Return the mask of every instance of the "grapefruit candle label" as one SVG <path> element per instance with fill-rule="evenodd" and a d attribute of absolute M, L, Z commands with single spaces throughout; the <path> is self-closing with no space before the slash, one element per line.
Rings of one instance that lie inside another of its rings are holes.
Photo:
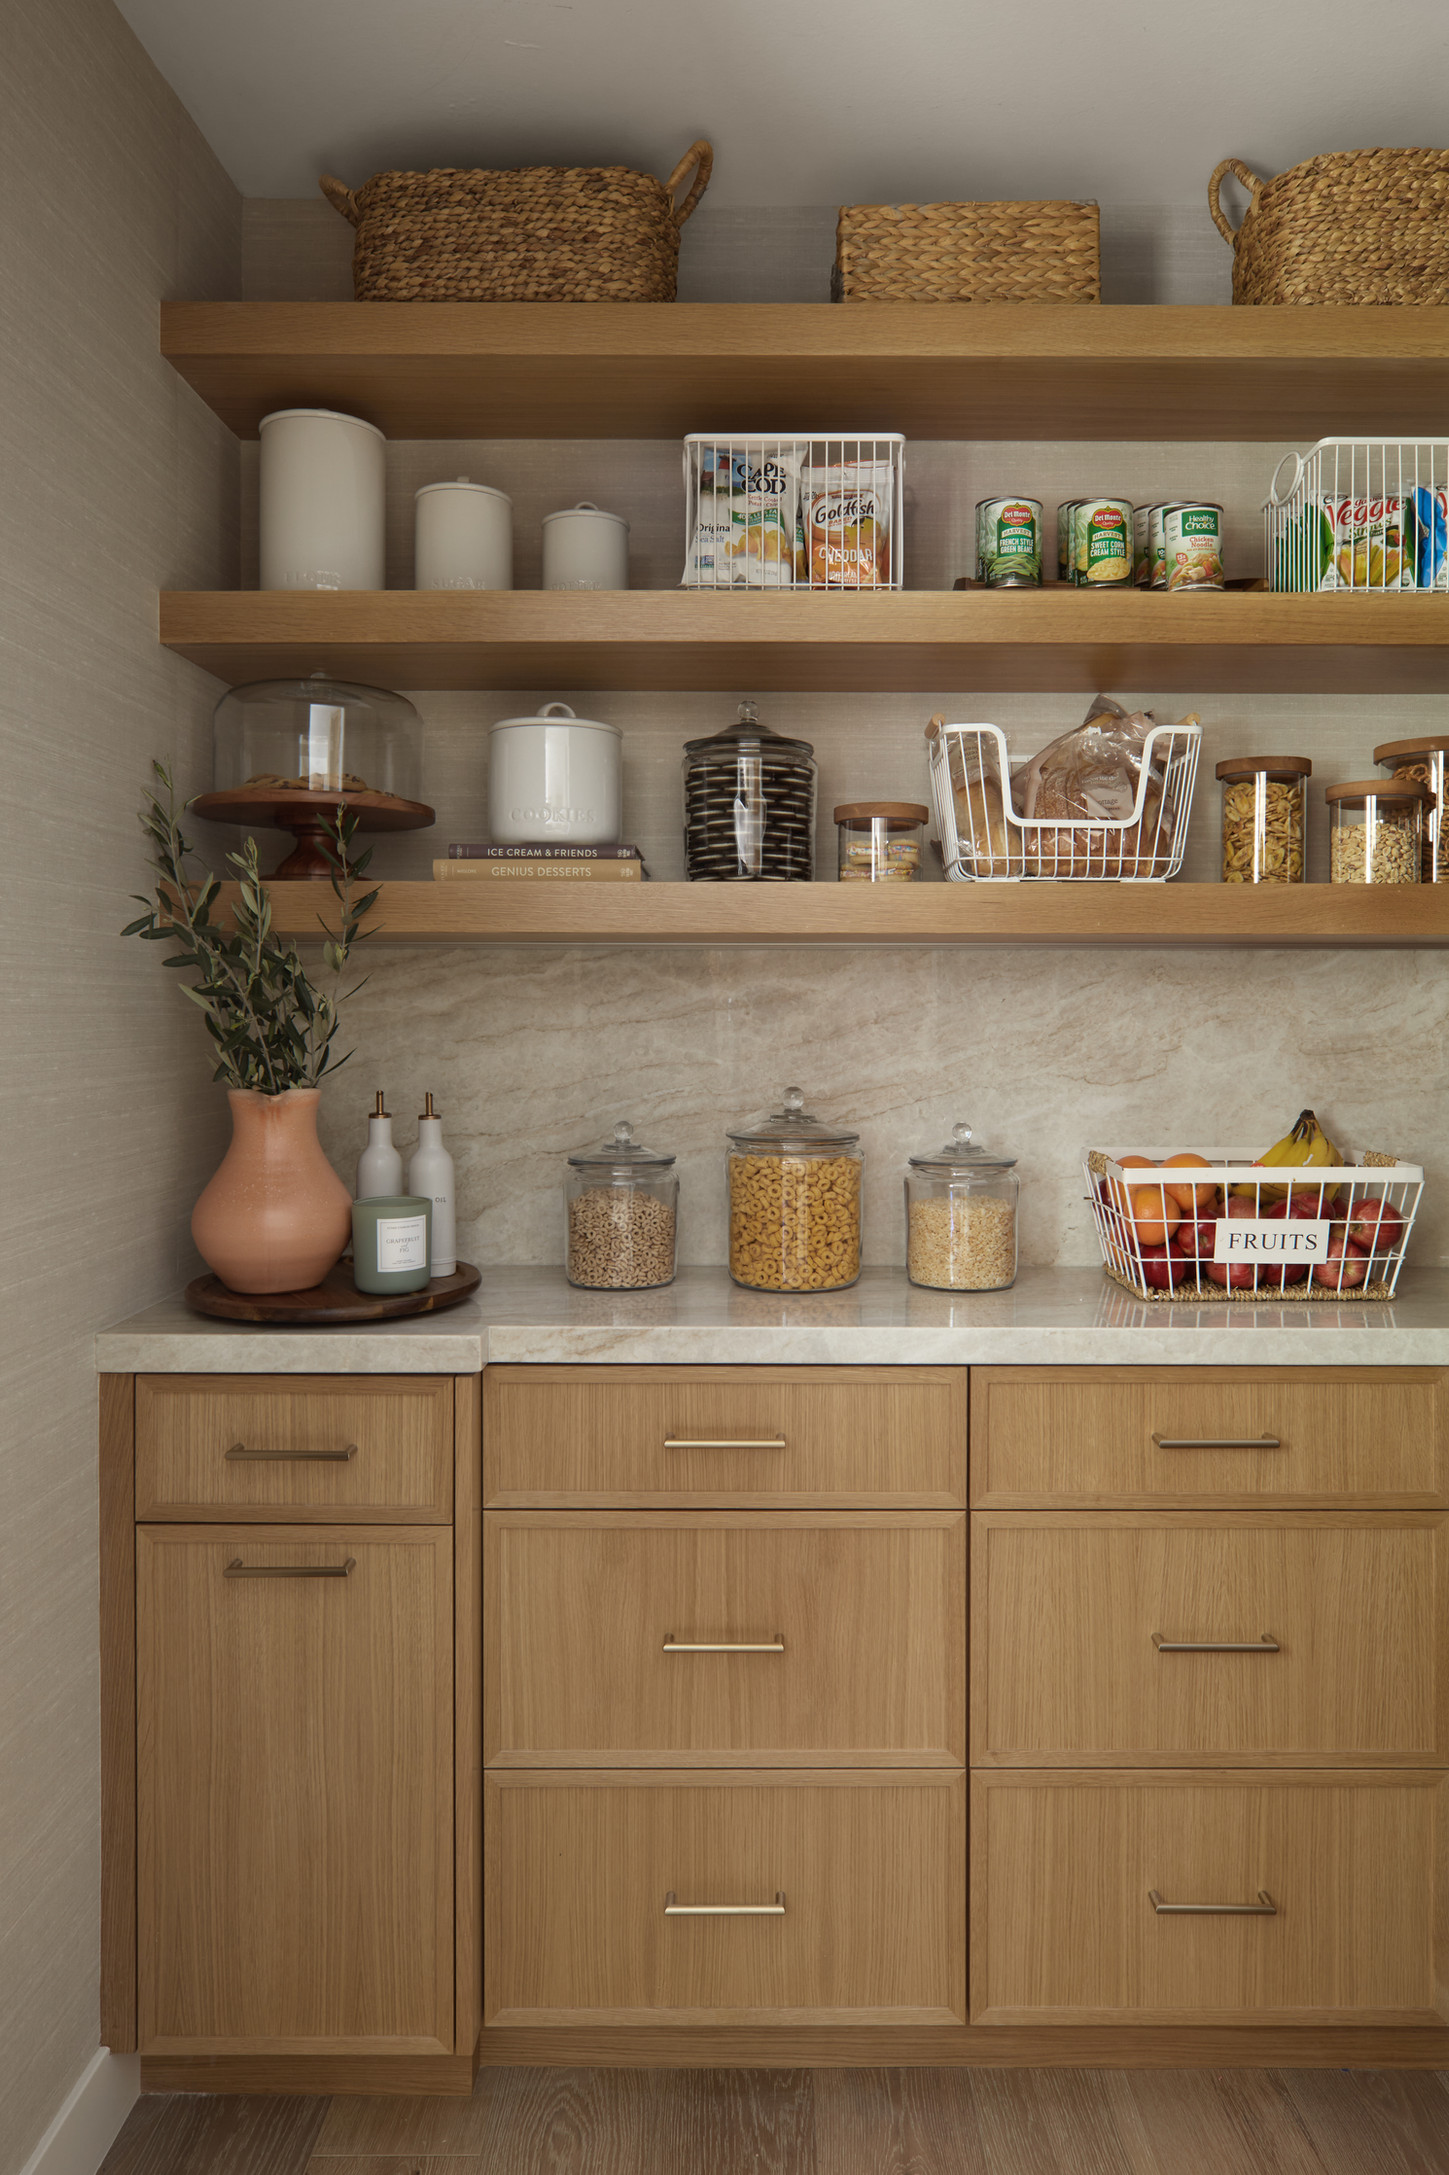
<path fill-rule="evenodd" d="M 1222 1219 L 1216 1220 L 1213 1259 L 1217 1263 L 1243 1262 L 1298 1263 L 1312 1264 L 1328 1260 L 1330 1224 L 1327 1220 L 1284 1218 L 1270 1220 Z"/>
<path fill-rule="evenodd" d="M 426 1216 L 379 1220 L 377 1227 L 377 1269 L 379 1274 L 389 1274 L 426 1268 L 428 1260 Z"/>

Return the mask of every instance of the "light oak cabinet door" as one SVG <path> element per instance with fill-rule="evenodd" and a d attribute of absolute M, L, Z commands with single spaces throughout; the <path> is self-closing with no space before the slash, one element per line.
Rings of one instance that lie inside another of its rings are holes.
<path fill-rule="evenodd" d="M 493 1773 L 486 1784 L 485 2024 L 946 2024 L 965 2021 L 965 1788 L 959 1772 L 903 1776 L 855 1771 L 787 1775 L 683 1773 L 539 1775 Z"/>
<path fill-rule="evenodd" d="M 513 1366 L 490 1366 L 483 1376 L 485 1508 L 604 1506 L 630 1508 L 728 1504 L 738 1507 L 965 1507 L 968 1374 L 960 1368 Z"/>
<path fill-rule="evenodd" d="M 972 1758 L 975 1765 L 1327 1764 L 1449 1765 L 1449 1516 L 1435 1512 L 977 1513 L 972 1518 Z"/>
<path fill-rule="evenodd" d="M 453 2051 L 452 1535 L 446 1528 L 186 1527 L 141 1527 L 137 1539 L 139 2041 L 143 2054 L 437 2053 Z"/>
<path fill-rule="evenodd" d="M 485 1512 L 485 1758 L 491 1766 L 773 1765 L 962 1766 L 965 1762 L 965 1514 L 961 1512 Z"/>
<path fill-rule="evenodd" d="M 1444 2017 L 1444 1776 L 1420 1771 L 1317 1772 L 1275 1776 L 1242 1770 L 1218 1773 L 979 1772 L 972 1781 L 972 2023 L 1426 2024 Z"/>
<path fill-rule="evenodd" d="M 971 1370 L 971 1501 L 978 1508 L 1045 1506 L 1291 1505 L 1315 1502 L 1364 1507 L 1449 1507 L 1449 1372 L 1429 1368 L 1348 1369 L 1318 1366 L 1271 1370 L 1249 1366 L 1160 1368 L 979 1368 Z"/>
<path fill-rule="evenodd" d="M 136 1378 L 136 1515 L 140 1520 L 208 1518 L 337 1522 L 356 1518 L 447 1522 L 452 1512 L 454 1385 L 451 1377 L 297 1377 L 141 1375 Z"/>

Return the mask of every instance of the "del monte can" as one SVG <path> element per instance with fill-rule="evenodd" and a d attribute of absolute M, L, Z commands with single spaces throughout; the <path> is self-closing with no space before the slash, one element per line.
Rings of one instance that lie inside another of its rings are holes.
<path fill-rule="evenodd" d="M 1104 497 L 1079 500 L 1073 515 L 1074 565 L 1077 585 L 1095 587 L 1131 584 L 1133 569 L 1133 533 L 1134 509 L 1131 501 Z"/>
<path fill-rule="evenodd" d="M 979 577 L 988 587 L 1040 586 L 1042 578 L 1041 540 L 1043 507 L 1040 501 L 1024 497 L 986 499 L 977 505 L 977 526 Z"/>

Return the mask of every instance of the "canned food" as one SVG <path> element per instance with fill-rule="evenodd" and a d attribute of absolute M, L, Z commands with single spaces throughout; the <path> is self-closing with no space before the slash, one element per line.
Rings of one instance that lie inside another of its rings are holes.
<path fill-rule="evenodd" d="M 1181 502 L 1168 501 L 1155 504 L 1148 511 L 1148 574 L 1146 586 L 1152 589 L 1161 589 L 1166 587 L 1164 531 L 1164 519 L 1167 512 Z"/>
<path fill-rule="evenodd" d="M 1211 503 L 1183 503 L 1166 508 L 1163 519 L 1165 587 L 1168 591 L 1187 589 L 1221 589 L 1225 586 L 1222 558 L 1222 507 Z"/>
<path fill-rule="evenodd" d="M 1042 577 L 1042 552 L 1041 548 L 1042 504 L 1032 498 L 994 498 L 980 502 L 977 509 L 980 577 L 990 587 L 1040 586 Z"/>
<path fill-rule="evenodd" d="M 1134 509 L 1133 522 L 1133 560 L 1132 577 L 1135 588 L 1149 586 L 1151 571 L 1149 547 L 1149 519 L 1152 508 L 1138 504 Z"/>
<path fill-rule="evenodd" d="M 1057 544 L 1057 578 L 1059 582 L 1069 582 L 1072 578 L 1072 518 L 1075 502 L 1069 500 L 1058 504 L 1056 520 Z"/>
<path fill-rule="evenodd" d="M 1099 587 L 1132 583 L 1132 546 L 1134 511 L 1131 501 L 1102 497 L 1079 500 L 1073 514 L 1073 561 L 1077 585 Z"/>

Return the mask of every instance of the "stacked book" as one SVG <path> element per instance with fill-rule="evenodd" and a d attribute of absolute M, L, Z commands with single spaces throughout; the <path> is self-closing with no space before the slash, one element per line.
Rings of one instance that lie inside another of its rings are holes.
<path fill-rule="evenodd" d="M 562 843 L 450 844 L 447 858 L 433 861 L 435 880 L 572 881 L 584 880 L 638 882 L 648 877 L 637 847 L 626 845 L 585 845 Z"/>

